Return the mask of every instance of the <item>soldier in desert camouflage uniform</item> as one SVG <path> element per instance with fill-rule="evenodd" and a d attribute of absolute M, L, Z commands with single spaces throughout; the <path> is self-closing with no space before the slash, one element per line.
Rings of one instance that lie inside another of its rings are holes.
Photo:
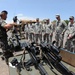
<path fill-rule="evenodd" d="M 39 18 L 37 18 L 36 21 L 34 29 L 35 33 L 35 41 L 38 45 L 39 40 L 41 43 L 42 39 L 42 30 L 41 32 L 42 28 L 42 24 L 39 22 Z"/>
<path fill-rule="evenodd" d="M 56 17 L 57 21 L 56 22 L 55 32 L 55 36 L 56 46 L 62 46 L 63 40 L 63 35 L 67 27 L 67 23 L 66 25 L 65 21 L 61 20 L 60 15 L 57 14 Z"/>
<path fill-rule="evenodd" d="M 33 25 L 31 20 L 29 26 L 29 35 L 31 43 L 33 40 L 34 42 L 34 23 Z"/>
<path fill-rule="evenodd" d="M 50 33 L 50 27 L 49 29 L 50 25 L 47 21 L 48 20 L 44 20 L 45 26 L 44 24 L 45 29 L 44 40 L 45 42 L 49 43 L 50 39 L 49 35 Z M 46 40 L 47 40 L 47 41 L 46 42 Z"/>
<path fill-rule="evenodd" d="M 75 50 L 75 26 L 74 17 L 72 16 L 70 16 L 69 21 L 69 23 L 66 31 L 64 35 L 64 39 L 63 42 L 64 40 L 63 44 L 63 48 L 67 48 L 67 49 L 72 51 Z"/>

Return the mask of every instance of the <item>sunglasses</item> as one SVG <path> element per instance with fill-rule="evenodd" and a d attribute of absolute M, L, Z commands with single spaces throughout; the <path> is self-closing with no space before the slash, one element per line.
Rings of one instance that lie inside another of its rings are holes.
<path fill-rule="evenodd" d="M 69 20 L 74 20 L 70 18 Z"/>

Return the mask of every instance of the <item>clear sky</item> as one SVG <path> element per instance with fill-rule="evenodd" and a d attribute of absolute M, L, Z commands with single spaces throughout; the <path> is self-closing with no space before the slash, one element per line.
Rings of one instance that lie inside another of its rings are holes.
<path fill-rule="evenodd" d="M 25 18 L 29 19 L 40 18 L 41 19 L 45 18 L 49 18 L 52 20 L 50 21 L 55 20 L 55 16 L 56 14 L 60 14 L 62 19 L 65 20 L 69 18 L 69 16 L 73 16 L 71 15 L 75 16 L 75 0 L 0 0 L 0 11 L 5 10 L 9 11 L 8 12 L 8 19 L 6 20 L 11 21 L 14 16 L 17 15 L 21 18 L 25 19 Z"/>

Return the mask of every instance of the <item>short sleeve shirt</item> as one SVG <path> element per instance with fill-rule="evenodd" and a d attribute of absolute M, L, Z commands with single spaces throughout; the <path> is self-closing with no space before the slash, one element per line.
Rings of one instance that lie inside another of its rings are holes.
<path fill-rule="evenodd" d="M 7 24 L 4 20 L 0 19 L 0 23 L 3 28 L 6 24 Z"/>

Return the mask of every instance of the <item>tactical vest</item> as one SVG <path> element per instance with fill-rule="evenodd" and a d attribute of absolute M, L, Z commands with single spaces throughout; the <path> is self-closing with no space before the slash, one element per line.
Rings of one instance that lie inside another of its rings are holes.
<path fill-rule="evenodd" d="M 1 26 L 1 23 L 0 26 L 0 38 L 2 39 L 3 38 L 7 38 L 7 36 L 6 29 Z"/>

